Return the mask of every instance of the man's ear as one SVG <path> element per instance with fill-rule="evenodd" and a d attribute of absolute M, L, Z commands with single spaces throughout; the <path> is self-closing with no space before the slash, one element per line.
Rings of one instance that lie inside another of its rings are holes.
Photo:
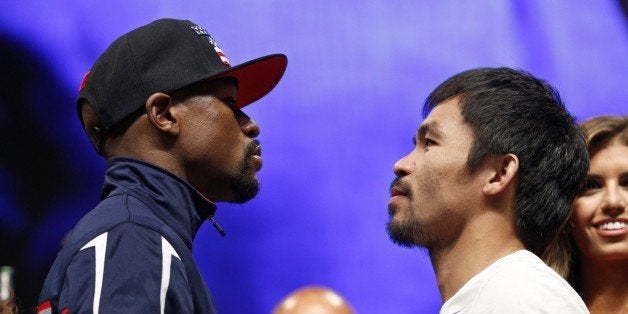
<path fill-rule="evenodd" d="M 517 156 L 513 154 L 503 154 L 505 155 L 500 155 L 490 158 L 489 165 L 491 170 L 489 180 L 483 185 L 483 192 L 487 195 L 495 195 L 500 193 L 507 189 L 510 186 L 515 183 L 515 178 L 519 170 L 519 161 Z"/>
<path fill-rule="evenodd" d="M 176 136 L 179 131 L 179 126 L 176 114 L 174 114 L 172 97 L 163 93 L 154 93 L 146 100 L 146 110 L 149 121 L 154 127 L 163 132 Z"/>

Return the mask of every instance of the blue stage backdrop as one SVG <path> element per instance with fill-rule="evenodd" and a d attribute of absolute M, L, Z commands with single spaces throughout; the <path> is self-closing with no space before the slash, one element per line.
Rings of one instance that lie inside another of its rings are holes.
<path fill-rule="evenodd" d="M 393 163 L 412 149 L 411 138 L 421 120 L 420 109 L 427 94 L 449 76 L 476 66 L 508 66 L 525 69 L 555 84 L 570 110 L 580 120 L 602 114 L 628 114 L 628 26 L 619 1 L 492 1 L 352 1 L 279 0 L 219 1 L 192 0 L 24 1 L 1 0 L 0 7 L 0 127 L 3 145 L 0 151 L 0 204 L 1 264 L 15 266 L 17 297 L 22 309 L 29 312 L 64 235 L 98 200 L 104 166 L 81 131 L 74 104 L 80 79 L 107 45 L 127 31 L 161 17 L 187 18 L 205 26 L 235 64 L 269 53 L 284 52 L 290 59 L 284 79 L 270 95 L 245 110 L 260 124 L 265 164 L 259 175 L 263 186 L 258 198 L 239 206 L 220 204 L 217 219 L 228 232 L 224 239 L 206 222 L 194 242 L 194 255 L 221 313 L 268 313 L 281 298 L 298 287 L 315 284 L 332 287 L 352 303 L 358 313 L 436 313 L 441 303 L 428 255 L 424 250 L 398 248 L 389 241 L 385 228 Z"/>

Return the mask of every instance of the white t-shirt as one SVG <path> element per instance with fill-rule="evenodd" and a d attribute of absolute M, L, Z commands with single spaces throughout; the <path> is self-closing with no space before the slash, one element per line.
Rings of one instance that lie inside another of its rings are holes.
<path fill-rule="evenodd" d="M 499 259 L 465 283 L 460 290 L 443 305 L 440 314 L 467 313 L 580 313 L 589 313 L 585 304 L 579 296 L 568 283 L 534 254 L 525 250 L 521 250 Z"/>

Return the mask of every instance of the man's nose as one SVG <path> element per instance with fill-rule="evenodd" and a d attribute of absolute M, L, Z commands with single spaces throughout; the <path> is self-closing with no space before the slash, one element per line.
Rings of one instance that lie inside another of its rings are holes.
<path fill-rule="evenodd" d="M 393 167 L 393 171 L 394 173 L 397 177 L 401 177 L 406 176 L 412 173 L 412 171 L 414 168 L 414 163 L 415 162 L 410 159 L 410 155 L 406 155 L 395 163 Z"/>
<path fill-rule="evenodd" d="M 241 124 L 240 125 L 242 131 L 247 137 L 252 138 L 256 138 L 260 133 L 260 129 L 257 123 L 253 120 L 249 118 L 248 120 Z"/>

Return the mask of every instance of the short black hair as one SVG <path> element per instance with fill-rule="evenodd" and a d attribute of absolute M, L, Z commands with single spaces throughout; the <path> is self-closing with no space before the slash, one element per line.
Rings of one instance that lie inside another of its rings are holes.
<path fill-rule="evenodd" d="M 467 160 L 468 169 L 473 172 L 485 158 L 496 155 L 512 153 L 518 157 L 520 164 L 514 208 L 516 230 L 527 249 L 541 257 L 548 244 L 556 235 L 557 230 L 569 219 L 571 205 L 586 177 L 589 165 L 584 137 L 574 118 L 566 109 L 557 91 L 548 83 L 522 70 L 501 67 L 497 68 L 477 68 L 457 74 L 438 86 L 427 98 L 423 110 L 424 117 L 428 115 L 434 107 L 449 99 L 458 98 L 463 118 L 470 124 L 474 133 L 474 141 Z"/>

